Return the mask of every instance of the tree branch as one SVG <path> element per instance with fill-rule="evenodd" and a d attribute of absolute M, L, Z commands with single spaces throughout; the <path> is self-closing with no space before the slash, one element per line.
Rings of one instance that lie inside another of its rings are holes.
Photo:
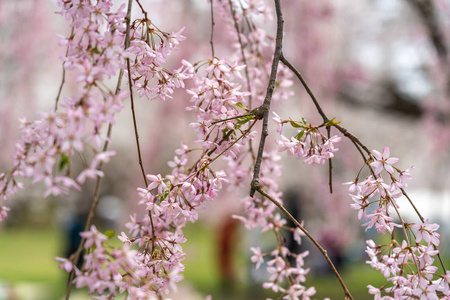
<path fill-rule="evenodd" d="M 57 110 L 59 101 L 62 91 L 65 81 L 65 77 L 66 71 L 64 65 L 65 62 L 63 62 L 62 65 L 62 77 L 58 92 L 55 103 L 55 108 L 54 106 L 55 113 Z M 69 51 L 70 43 L 68 43 L 65 55 L 66 58 L 67 56 Z M 71 38 L 74 32 L 74 28 L 72 25 L 71 34 Z"/>
<path fill-rule="evenodd" d="M 272 97 L 275 86 L 275 82 L 279 63 L 282 52 L 283 25 L 284 23 L 281 7 L 280 0 L 274 0 L 275 4 L 277 19 L 277 23 L 276 42 L 270 77 L 265 99 L 263 105 L 258 108 L 260 112 L 263 117 L 263 124 L 260 141 L 258 152 L 254 168 L 253 177 L 253 181 L 258 180 L 261 166 L 263 153 L 265 144 L 265 140 L 268 134 L 268 123 L 270 107 Z M 252 185 L 250 192 L 250 196 L 253 197 L 255 191 Z M 254 115 L 258 118 L 259 120 L 258 116 Z"/>
<path fill-rule="evenodd" d="M 318 249 L 324 257 L 336 276 L 343 289 L 345 293 L 346 298 L 344 299 L 349 299 L 353 300 L 354 299 L 336 268 L 327 254 L 327 252 L 318 242 L 289 212 L 282 204 L 264 191 L 261 185 L 258 180 L 252 180 L 252 188 L 263 196 L 268 199 L 278 207 L 282 212 L 286 214 L 291 221 L 309 238 Z"/>
<path fill-rule="evenodd" d="M 212 56 L 213 59 L 215 57 L 214 44 L 213 40 L 214 34 L 214 29 L 215 23 L 214 18 L 213 1 L 214 0 L 210 0 L 210 5 L 211 23 L 211 28 L 210 41 Z"/>

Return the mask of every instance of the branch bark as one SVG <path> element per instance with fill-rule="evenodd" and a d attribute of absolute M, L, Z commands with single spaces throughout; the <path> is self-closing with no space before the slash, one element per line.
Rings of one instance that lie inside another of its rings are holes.
<path fill-rule="evenodd" d="M 260 112 L 259 116 L 255 114 L 258 120 L 262 117 L 263 121 L 263 124 L 258 152 L 254 168 L 253 177 L 252 182 L 259 179 L 260 170 L 265 143 L 266 138 L 268 134 L 268 123 L 270 107 L 272 97 L 275 86 L 275 82 L 279 63 L 282 52 L 282 48 L 283 28 L 284 21 L 281 8 L 280 0 L 274 0 L 275 4 L 277 20 L 276 42 L 270 77 L 265 99 L 263 105 L 258 108 Z M 250 196 L 253 197 L 255 191 L 252 184 L 250 192 Z"/>
<path fill-rule="evenodd" d="M 257 179 L 252 182 L 252 188 L 263 196 L 268 199 L 273 203 L 284 213 L 285 213 L 292 222 L 309 238 L 318 249 L 324 257 L 334 273 L 342 287 L 344 291 L 346 299 L 354 299 L 350 292 L 346 286 L 342 278 L 334 265 L 328 255 L 327 252 L 311 234 L 296 220 L 282 204 L 267 193 L 263 189 L 261 185 Z"/>

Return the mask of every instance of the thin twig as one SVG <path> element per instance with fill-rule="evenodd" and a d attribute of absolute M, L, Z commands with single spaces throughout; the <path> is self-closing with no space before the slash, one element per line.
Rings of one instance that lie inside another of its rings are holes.
<path fill-rule="evenodd" d="M 244 70 L 246 78 L 247 84 L 247 89 L 250 94 L 249 97 L 249 107 L 251 110 L 252 106 L 252 93 L 248 71 L 248 66 L 245 53 L 244 50 L 244 46 L 241 37 L 241 35 L 235 12 L 233 8 L 233 6 L 231 0 L 229 0 L 229 4 L 231 13 L 233 19 L 234 25 L 238 39 L 238 40 L 240 47 L 242 59 L 244 64 L 245 64 L 245 68 Z"/>
<path fill-rule="evenodd" d="M 422 223 L 425 223 L 425 220 L 418 210 L 409 196 L 403 188 L 399 189 L 401 190 L 402 194 L 406 197 L 410 204 L 413 208 L 420 219 Z M 446 273 L 446 269 L 442 259 L 440 255 L 440 253 L 437 254 L 437 255 L 444 272 L 445 273 Z M 436 251 L 437 249 L 437 248 L 434 244 L 433 246 Z"/>
<path fill-rule="evenodd" d="M 127 60 L 127 64 L 129 87 L 130 93 L 131 113 L 132 111 L 133 124 L 135 135 L 136 144 L 139 164 L 143 178 L 144 178 L 145 186 L 147 186 L 146 172 L 145 172 L 142 160 L 141 150 L 137 125 L 135 110 L 134 105 L 134 99 L 132 91 L 132 80 L 130 72 L 130 62 L 128 57 Z"/>
<path fill-rule="evenodd" d="M 210 0 L 210 6 L 211 22 L 211 26 L 210 41 L 212 56 L 213 59 L 215 57 L 214 44 L 213 40 L 214 38 L 214 29 L 215 23 L 214 18 L 213 1 L 214 0 Z"/>
<path fill-rule="evenodd" d="M 58 92 L 55 102 L 55 109 L 54 107 L 55 113 L 57 110 L 59 101 L 62 91 L 65 81 L 66 69 L 65 71 L 64 63 L 66 62 L 63 62 L 62 65 L 62 77 Z M 68 55 L 70 44 L 70 42 L 68 42 L 66 50 L 65 57 L 69 56 Z M 70 36 L 71 38 L 74 32 L 74 28 L 72 25 L 71 34 Z"/>
<path fill-rule="evenodd" d="M 138 158 L 139 164 L 146 187 L 147 183 L 146 173 L 143 165 L 138 131 L 135 111 L 134 104 L 133 88 L 131 74 L 130 60 L 127 56 L 126 60 L 128 77 L 130 97 L 131 109 L 136 142 Z M 125 41 L 125 49 L 129 48 L 130 42 L 130 21 L 131 20 L 127 19 L 127 33 Z M 128 8 L 131 16 L 131 4 Z M 129 0 L 130 3 L 133 0 Z M 142 5 L 141 8 L 143 10 Z M 128 18 L 128 13 L 127 16 Z"/>
<path fill-rule="evenodd" d="M 236 119 L 245 117 L 254 115 L 254 113 L 250 112 L 243 115 L 240 115 L 228 118 L 215 121 L 210 124 L 213 125 L 223 122 Z"/>
<path fill-rule="evenodd" d="M 262 106 L 258 108 L 263 118 L 263 124 L 258 152 L 254 168 L 253 176 L 253 180 L 258 180 L 259 176 L 262 159 L 265 143 L 266 138 L 268 134 L 268 123 L 270 106 L 273 93 L 275 86 L 275 82 L 279 63 L 282 52 L 283 25 L 284 23 L 281 7 L 280 0 L 274 0 L 275 4 L 277 19 L 277 24 L 276 41 L 274 55 L 272 63 L 271 72 L 267 89 L 266 96 L 264 102 Z M 251 186 L 250 196 L 254 196 L 255 190 Z"/>
<path fill-rule="evenodd" d="M 136 2 L 140 8 L 142 13 L 144 14 L 145 21 L 149 20 L 148 19 L 147 13 L 143 7 L 139 0 L 136 0 Z"/>
<path fill-rule="evenodd" d="M 283 53 L 282 53 L 280 58 L 281 62 L 285 65 L 295 74 L 302 84 L 308 94 L 312 100 L 318 112 L 321 116 L 324 122 L 324 123 L 328 123 L 329 121 L 328 117 L 326 116 L 318 102 L 315 96 L 304 79 L 300 72 L 284 57 Z"/>
<path fill-rule="evenodd" d="M 344 291 L 346 297 L 352 300 L 354 299 L 350 292 L 346 286 L 342 278 L 334 265 L 328 255 L 327 252 L 311 234 L 296 220 L 282 204 L 264 191 L 261 185 L 258 180 L 252 182 L 252 188 L 263 196 L 270 200 L 273 203 L 284 213 L 285 213 L 292 222 L 309 238 L 318 249 L 324 257 L 336 276 Z"/>
<path fill-rule="evenodd" d="M 138 131 L 135 111 L 134 104 L 134 99 L 133 94 L 131 72 L 130 63 L 130 59 L 126 58 L 128 78 L 130 97 L 131 109 L 133 121 L 133 125 L 135 133 L 135 137 L 137 150 L 139 164 L 146 188 L 148 186 L 148 182 L 142 160 L 141 150 Z M 126 20 L 127 31 L 125 42 L 125 49 L 129 48 L 130 42 L 130 27 L 131 19 L 130 21 L 131 15 L 131 2 L 134 0 L 129 0 L 129 5 Z M 149 211 L 148 214 L 151 223 L 152 233 L 152 239 L 151 237 L 152 245 L 152 252 L 154 251 L 155 247 L 154 248 L 155 240 L 155 228 L 153 224 L 153 219 L 151 211 Z M 144 9 L 140 2 L 137 0 L 137 2 L 147 21 L 147 13 Z"/>

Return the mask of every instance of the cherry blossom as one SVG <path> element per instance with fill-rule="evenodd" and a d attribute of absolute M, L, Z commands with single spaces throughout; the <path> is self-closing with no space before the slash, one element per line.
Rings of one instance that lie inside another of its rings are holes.
<path fill-rule="evenodd" d="M 375 175 L 379 175 L 384 168 L 388 173 L 394 173 L 394 168 L 391 166 L 399 161 L 399 159 L 394 157 L 389 157 L 390 155 L 390 151 L 389 147 L 384 147 L 383 152 L 381 153 L 376 150 L 373 150 L 372 152 L 376 160 L 376 161 L 372 162 L 370 165 L 375 168 L 374 173 L 375 171 Z"/>

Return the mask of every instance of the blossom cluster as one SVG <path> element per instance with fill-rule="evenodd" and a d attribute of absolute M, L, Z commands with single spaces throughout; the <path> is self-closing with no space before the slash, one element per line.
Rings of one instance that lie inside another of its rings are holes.
<path fill-rule="evenodd" d="M 246 112 L 243 108 L 246 101 L 245 97 L 250 93 L 240 91 L 240 86 L 231 80 L 237 78 L 242 78 L 240 72 L 244 66 L 235 64 L 230 65 L 223 59 L 214 58 L 203 63 L 207 65 L 202 76 L 195 69 L 201 67 L 202 61 L 191 66 L 192 72 L 195 72 L 194 80 L 195 88 L 187 90 L 191 97 L 191 105 L 186 108 L 194 112 L 196 117 L 196 122 L 189 125 L 197 132 L 196 142 L 201 143 L 203 151 L 209 155 L 214 154 L 220 154 L 224 151 L 223 155 L 237 157 L 242 146 L 250 139 L 254 137 L 252 132 L 243 129 L 243 125 L 251 121 L 251 116 L 245 117 Z"/>
<path fill-rule="evenodd" d="M 177 49 L 180 42 L 186 39 L 181 33 L 185 30 L 183 28 L 176 32 L 169 33 L 158 29 L 150 20 L 145 18 L 141 19 L 136 19 L 131 26 L 130 41 L 130 46 L 126 51 L 134 58 L 131 62 L 130 69 L 133 86 L 140 97 L 144 96 L 148 99 L 158 99 L 165 100 L 166 97 L 171 98 L 173 93 L 176 88 L 185 88 L 184 81 L 192 76 L 189 70 L 188 65 L 184 64 L 177 69 L 170 71 L 167 68 L 167 58 L 173 51 Z"/>
<path fill-rule="evenodd" d="M 273 121 L 278 124 L 277 131 L 280 135 L 281 139 L 275 141 L 279 146 L 278 151 L 282 152 L 286 151 L 289 158 L 295 156 L 299 159 L 304 159 L 304 163 L 312 165 L 323 164 L 330 158 L 334 157 L 333 153 L 340 150 L 334 146 L 337 142 L 341 141 L 341 137 L 335 135 L 329 138 L 327 137 L 319 131 L 319 127 L 307 123 L 304 119 L 300 122 L 298 122 L 291 120 L 283 120 L 275 113 L 274 113 Z M 289 123 L 293 128 L 298 128 L 295 136 L 294 136 L 289 139 L 282 134 L 283 124 Z"/>
<path fill-rule="evenodd" d="M 358 179 L 350 183 L 349 192 L 353 202 L 350 207 L 358 211 L 358 219 L 364 218 L 368 221 L 362 225 L 368 229 L 374 227 L 379 233 L 384 234 L 388 233 L 392 235 L 391 243 L 384 245 L 377 245 L 371 240 L 367 241 L 367 252 L 370 259 L 367 263 L 374 268 L 380 271 L 390 283 L 382 288 L 369 286 L 369 293 L 374 295 L 375 299 L 448 299 L 449 291 L 449 271 L 441 275 L 437 273 L 438 267 L 433 264 L 440 252 L 436 248 L 440 243 L 440 236 L 437 231 L 439 225 L 430 223 L 426 219 L 422 224 L 406 223 L 400 215 L 397 199 L 405 194 L 404 190 L 407 186 L 405 180 L 412 177 L 410 172 L 413 168 L 403 171 L 394 166 L 400 159 L 390 156 L 390 149 L 386 146 L 381 153 L 374 150 L 370 161 L 367 165 L 372 174 L 359 183 Z M 400 242 L 393 237 L 395 229 L 404 231 L 404 239 Z M 384 177 L 390 179 L 386 182 Z"/>

